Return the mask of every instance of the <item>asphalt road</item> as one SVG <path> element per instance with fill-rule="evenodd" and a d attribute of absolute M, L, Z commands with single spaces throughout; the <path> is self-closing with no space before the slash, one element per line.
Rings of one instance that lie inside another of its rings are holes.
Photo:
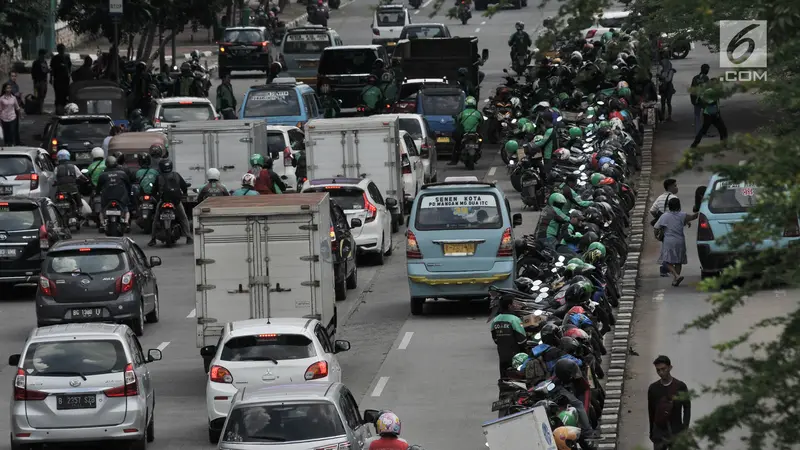
<path fill-rule="evenodd" d="M 496 352 L 488 330 L 486 304 L 445 303 L 428 305 L 426 316 L 410 317 L 402 234 L 395 241 L 396 251 L 384 267 L 360 267 L 358 290 L 350 291 L 346 301 L 340 303 L 340 339 L 350 339 L 353 350 L 340 355 L 344 381 L 356 395 L 361 408 L 391 408 L 403 420 L 403 437 L 426 448 L 445 450 L 479 450 L 485 448 L 480 424 L 495 417 L 490 411 L 491 402 L 496 400 Z M 156 269 L 161 293 L 161 322 L 147 327 L 142 341 L 145 348 L 161 348 L 165 359 L 151 366 L 157 398 L 156 440 L 150 447 L 154 449 L 213 448 L 207 442 L 204 388 L 206 378 L 195 342 L 192 248 L 182 245 L 171 249 L 145 249 L 146 254 L 161 256 L 164 265 Z M 431 0 L 427 0 L 419 11 L 412 12 L 414 22 L 444 22 L 455 35 L 480 37 L 480 49 L 488 48 L 490 52 L 483 92 L 488 93 L 501 82 L 502 70 L 508 63 L 507 39 L 522 14 L 518 11 L 501 11 L 489 20 L 476 14 L 467 26 L 441 16 L 429 19 Z M 0 355 L 18 353 L 35 322 L 31 290 L 16 289 L 11 298 L 0 303 L 4 326 L 0 331 Z M 375 3 L 356 0 L 333 12 L 329 25 L 337 30 L 346 44 L 366 44 L 372 39 L 369 25 Z M 521 202 L 507 181 L 506 171 L 495 148 L 486 148 L 475 172 L 468 172 L 461 166 L 452 169 L 439 162 L 444 176 L 473 174 L 491 180 L 496 179 L 509 195 L 515 213 L 521 210 Z M 232 85 L 238 97 L 251 85 L 263 82 L 263 75 L 236 75 Z M 543 13 L 530 5 L 523 13 L 529 31 L 541 24 Z M 538 213 L 524 212 L 524 224 L 515 231 L 521 234 L 534 232 Z M 7 408 L 0 415 L 0 437 L 8 431 Z M 36 132 L 34 123 L 23 123 L 23 133 L 30 135 Z M 5 366 L 0 374 L 10 381 L 13 376 L 13 369 Z M 11 390 L 3 390 L 0 404 L 7 403 Z M 553 4 L 543 15 L 554 15 L 557 5 Z M 137 234 L 134 238 L 143 246 L 147 237 Z"/>

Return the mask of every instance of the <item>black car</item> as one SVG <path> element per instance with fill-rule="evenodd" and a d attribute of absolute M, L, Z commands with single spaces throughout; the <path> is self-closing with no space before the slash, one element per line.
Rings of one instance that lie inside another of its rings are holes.
<path fill-rule="evenodd" d="M 267 72 L 272 62 L 280 59 L 278 54 L 280 42 L 275 42 L 266 27 L 230 27 L 225 29 L 223 38 L 219 45 L 218 64 L 218 72 L 220 77 L 235 70 L 244 71 L 251 71 L 256 70 Z"/>
<path fill-rule="evenodd" d="M 332 223 L 330 231 L 331 235 L 331 249 L 334 256 L 335 296 L 337 301 L 341 301 L 346 299 L 347 289 L 355 289 L 357 286 L 357 270 L 356 261 L 357 245 L 351 233 L 351 223 L 348 223 L 347 217 L 341 207 L 331 201 L 331 219 Z M 359 219 L 352 219 L 359 222 L 358 224 L 352 224 L 353 228 L 361 225 Z"/>
<path fill-rule="evenodd" d="M 51 248 L 41 266 L 41 273 L 36 299 L 37 326 L 77 322 L 100 322 L 127 323 L 139 337 L 143 335 L 145 322 L 154 323 L 159 321 L 158 283 L 152 268 L 161 265 L 160 257 L 153 256 L 148 259 L 138 245 L 130 237 L 71 240 L 61 242 Z"/>
<path fill-rule="evenodd" d="M 35 136 L 36 140 L 41 140 L 41 148 L 47 150 L 54 160 L 58 151 L 65 148 L 70 152 L 73 163 L 81 169 L 88 167 L 91 163 L 91 150 L 95 147 L 101 147 L 106 137 L 110 135 L 114 122 L 108 115 L 73 115 L 69 116 L 53 116 L 45 127 L 44 132 L 40 135 Z"/>
<path fill-rule="evenodd" d="M 0 201 L 0 284 L 36 283 L 39 279 L 41 264 L 48 249 L 58 242 L 71 238 L 70 229 L 53 202 L 48 198 L 2 197 Z"/>
<path fill-rule="evenodd" d="M 352 45 L 348 46 L 327 47 L 322 53 L 318 67 L 317 84 L 317 92 L 323 95 L 329 95 L 341 101 L 341 108 L 346 109 L 354 109 L 361 104 L 361 92 L 366 85 L 368 77 L 373 72 L 373 64 L 376 59 L 382 59 L 388 68 L 390 64 L 389 57 L 384 47 L 380 45 Z"/>

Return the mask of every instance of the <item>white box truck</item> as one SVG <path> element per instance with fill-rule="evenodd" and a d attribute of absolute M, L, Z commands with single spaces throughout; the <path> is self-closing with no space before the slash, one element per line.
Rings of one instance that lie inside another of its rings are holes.
<path fill-rule="evenodd" d="M 487 446 L 489 450 L 558 450 L 552 431 L 545 408 L 541 405 L 533 408 L 511 415 L 487 422 L 482 425 Z"/>
<path fill-rule="evenodd" d="M 208 168 L 217 168 L 221 173 L 220 181 L 229 189 L 237 189 L 241 184 L 241 176 L 249 170 L 249 157 L 255 153 L 267 155 L 267 134 L 265 120 L 226 120 L 224 121 L 191 121 L 166 124 L 164 129 L 169 147 L 170 158 L 173 162 L 174 170 L 182 175 L 186 181 L 192 185 L 187 200 L 190 210 L 196 202 L 198 191 L 206 182 L 206 172 Z"/>
<path fill-rule="evenodd" d="M 217 345 L 224 325 L 232 321 L 262 318 L 317 318 L 325 325 L 330 337 L 335 335 L 337 324 L 335 300 L 333 263 L 329 230 L 331 225 L 330 200 L 327 193 L 308 193 L 237 197 L 212 197 L 195 206 L 193 217 L 196 297 L 197 347 Z"/>
<path fill-rule="evenodd" d="M 309 180 L 329 178 L 369 178 L 376 184 L 387 199 L 392 199 L 395 205 L 391 207 L 394 232 L 403 222 L 403 205 L 404 201 L 399 131 L 399 120 L 395 117 L 377 117 L 368 117 L 327 119 L 317 119 L 308 121 L 305 128 L 307 171 Z"/>

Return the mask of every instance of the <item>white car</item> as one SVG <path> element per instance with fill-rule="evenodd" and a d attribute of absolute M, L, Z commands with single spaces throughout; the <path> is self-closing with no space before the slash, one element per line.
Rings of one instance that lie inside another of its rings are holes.
<path fill-rule="evenodd" d="M 295 162 L 299 153 L 305 150 L 304 140 L 305 140 L 304 132 L 295 126 L 267 125 L 267 144 L 269 153 L 273 160 L 273 169 L 281 178 L 286 185 L 289 191 L 293 192 L 300 189 L 303 186 L 297 184 Z"/>
<path fill-rule="evenodd" d="M 595 18 L 595 22 L 593 26 L 582 31 L 587 41 L 592 42 L 600 41 L 603 34 L 607 32 L 612 28 L 618 30 L 625 24 L 626 20 L 632 13 L 631 11 L 608 11 L 610 12 L 605 12 Z"/>
<path fill-rule="evenodd" d="M 416 144 L 411 134 L 406 131 L 400 130 L 400 137 L 401 166 L 404 189 L 404 200 L 406 203 L 406 210 L 409 210 L 412 203 L 417 194 L 421 191 L 422 187 L 425 183 L 425 170 Z"/>
<path fill-rule="evenodd" d="M 212 102 L 208 98 L 192 97 L 170 97 L 166 98 L 159 98 L 152 101 L 150 108 L 150 121 L 156 129 L 164 124 L 189 121 L 218 120 L 219 116 Z"/>
<path fill-rule="evenodd" d="M 392 215 L 380 190 L 374 182 L 368 178 L 356 179 L 343 178 L 339 179 L 325 179 L 306 181 L 301 192 L 328 192 L 332 200 L 338 204 L 347 216 L 348 223 L 357 218 L 362 224 L 358 227 L 351 227 L 351 233 L 355 241 L 359 254 L 371 255 L 375 258 L 378 264 L 383 264 L 386 256 L 390 255 L 392 251 Z"/>
<path fill-rule="evenodd" d="M 421 114 L 396 114 L 399 120 L 400 129 L 410 134 L 419 152 L 419 158 L 423 166 L 423 183 L 436 182 L 438 175 L 437 163 L 438 157 L 436 150 L 435 137 L 426 119 Z"/>
<path fill-rule="evenodd" d="M 388 4 L 379 6 L 375 9 L 372 26 L 373 37 L 372 42 L 373 45 L 382 45 L 390 49 L 394 47 L 399 39 L 403 29 L 407 25 L 411 23 L 409 12 L 403 5 Z"/>
<path fill-rule="evenodd" d="M 210 442 L 217 443 L 232 400 L 237 391 L 245 387 L 250 388 L 321 381 L 336 382 L 341 381 L 341 367 L 335 355 L 350 349 L 350 342 L 340 340 L 332 341 L 321 323 L 317 319 L 301 318 L 272 318 L 244 320 L 226 323 L 217 346 L 208 346 L 201 349 L 201 356 L 212 355 L 206 389 L 206 399 Z"/>

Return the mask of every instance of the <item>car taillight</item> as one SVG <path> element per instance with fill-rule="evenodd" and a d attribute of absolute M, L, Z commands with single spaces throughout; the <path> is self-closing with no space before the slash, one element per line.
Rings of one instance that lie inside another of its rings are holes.
<path fill-rule="evenodd" d="M 377 210 L 376 206 L 369 201 L 367 197 L 366 193 L 363 194 L 364 205 L 368 212 L 367 217 L 365 223 L 369 223 L 375 220 L 377 215 Z"/>
<path fill-rule="evenodd" d="M 706 216 L 703 213 L 699 214 L 697 241 L 713 241 L 715 238 L 709 222 Z"/>
<path fill-rule="evenodd" d="M 132 290 L 133 288 L 135 277 L 134 273 L 131 271 L 126 273 L 120 277 L 116 281 L 116 293 L 122 293 L 127 292 Z"/>
<path fill-rule="evenodd" d="M 161 120 L 159 119 L 154 119 L 154 127 L 158 128 L 161 122 Z"/>
<path fill-rule="evenodd" d="M 407 259 L 422 259 L 422 255 L 420 250 L 415 236 L 413 232 L 407 230 L 407 238 L 406 249 Z"/>
<path fill-rule="evenodd" d="M 328 363 L 325 361 L 320 361 L 315 363 L 308 367 L 306 371 L 304 376 L 305 380 L 313 380 L 323 378 L 328 376 Z"/>
<path fill-rule="evenodd" d="M 374 35 L 377 36 L 381 35 L 380 34 L 380 32 L 378 28 L 373 28 L 372 30 Z"/>
<path fill-rule="evenodd" d="M 58 149 L 58 141 L 57 139 L 53 139 L 51 140 L 52 152 L 53 152 L 52 157 L 54 159 L 58 158 L 57 157 L 56 153 Z"/>
<path fill-rule="evenodd" d="M 663 47 L 663 42 L 662 40 L 658 40 L 657 43 L 658 49 L 664 48 Z"/>
<path fill-rule="evenodd" d="M 48 395 L 48 393 L 39 391 L 26 389 L 26 374 L 23 368 L 18 368 L 14 383 L 14 399 L 18 401 L 37 401 L 44 400 Z"/>
<path fill-rule="evenodd" d="M 48 236 L 48 232 L 46 226 L 42 225 L 39 229 L 40 250 L 45 250 L 49 249 L 50 244 Z"/>
<path fill-rule="evenodd" d="M 784 230 L 783 237 L 800 237 L 800 223 L 799 225 L 796 217 L 794 221 L 790 222 Z"/>
<path fill-rule="evenodd" d="M 144 195 L 143 198 L 144 201 L 150 201 L 151 198 L 150 195 Z"/>
<path fill-rule="evenodd" d="M 43 276 L 40 276 L 39 281 L 39 287 L 41 294 L 46 296 L 53 297 L 56 292 L 56 286 L 54 282 Z"/>
<path fill-rule="evenodd" d="M 115 207 L 117 206 L 117 202 L 116 201 L 112 201 L 110 205 L 110 206 Z"/>
<path fill-rule="evenodd" d="M 330 236 L 331 248 L 333 252 L 337 252 L 338 250 L 338 242 L 336 238 L 335 230 L 333 226 L 331 226 L 330 229 Z"/>
<path fill-rule="evenodd" d="M 511 232 L 511 228 L 506 228 L 502 236 L 501 241 L 496 256 L 499 257 L 508 257 L 513 256 L 514 245 Z"/>
<path fill-rule="evenodd" d="M 410 160 L 408 156 L 404 154 L 403 156 L 402 154 L 402 174 L 410 174 L 412 173 Z"/>
<path fill-rule="evenodd" d="M 174 209 L 174 205 L 171 203 L 167 202 L 162 204 L 162 209 L 165 208 L 170 209 Z"/>
<path fill-rule="evenodd" d="M 233 379 L 232 375 L 229 370 L 219 365 L 215 365 L 210 368 L 209 375 L 210 381 L 220 383 L 231 384 L 233 383 Z"/>
<path fill-rule="evenodd" d="M 269 41 L 264 41 L 258 44 L 258 45 L 263 48 L 264 48 L 268 47 L 269 43 Z"/>
<path fill-rule="evenodd" d="M 125 397 L 138 395 L 138 386 L 137 377 L 134 370 L 133 365 L 129 363 L 125 368 L 124 377 L 124 383 L 123 385 L 105 390 L 104 392 L 107 397 Z"/>
<path fill-rule="evenodd" d="M 15 176 L 15 180 L 19 181 L 23 181 L 28 180 L 30 183 L 30 189 L 33 190 L 37 189 L 39 185 L 39 175 L 35 173 L 28 174 L 23 174 Z"/>
<path fill-rule="evenodd" d="M 590 39 L 594 37 L 597 32 L 598 31 L 594 29 L 587 31 L 586 39 Z"/>

